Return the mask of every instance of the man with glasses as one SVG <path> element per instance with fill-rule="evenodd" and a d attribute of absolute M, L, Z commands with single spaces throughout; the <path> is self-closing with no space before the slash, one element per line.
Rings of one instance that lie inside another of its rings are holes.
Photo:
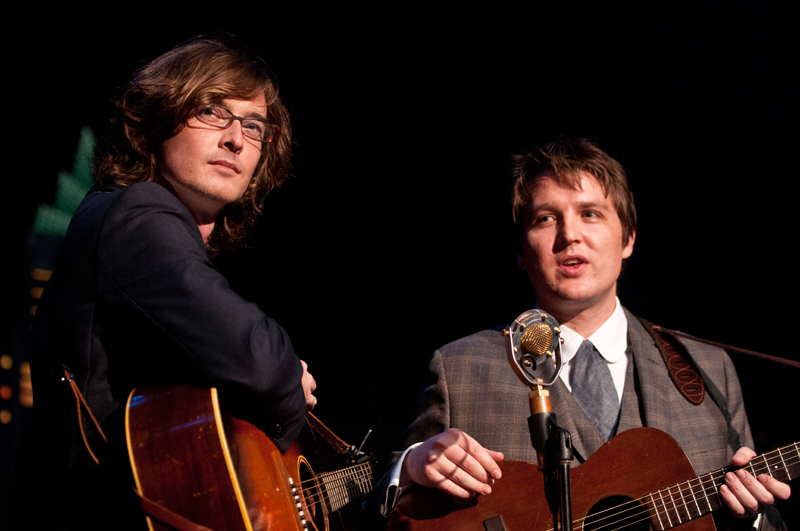
<path fill-rule="evenodd" d="M 34 417 L 18 461 L 14 502 L 15 524 L 20 529 L 138 529 L 146 522 L 136 506 L 127 456 L 104 450 L 89 426 L 89 444 L 101 458 L 95 467 L 81 438 L 74 397 L 65 390 L 64 367 L 68 368 L 89 406 L 113 444 L 124 436 L 123 423 L 126 398 L 134 387 L 163 382 L 218 388 L 220 399 L 228 410 L 263 430 L 285 452 L 303 427 L 306 411 L 315 406 L 315 383 L 304 362 L 298 359 L 283 328 L 233 291 L 208 259 L 220 250 L 239 248 L 253 227 L 267 193 L 286 179 L 290 162 L 291 130 L 287 111 L 279 98 L 277 85 L 266 64 L 229 35 L 193 38 L 139 69 L 115 100 L 115 112 L 108 135 L 98 144 L 93 172 L 97 183 L 77 209 L 52 277 L 39 304 L 32 335 Z"/>

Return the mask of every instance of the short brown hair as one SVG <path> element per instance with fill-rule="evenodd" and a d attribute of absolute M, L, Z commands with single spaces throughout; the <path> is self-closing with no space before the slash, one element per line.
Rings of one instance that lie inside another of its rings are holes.
<path fill-rule="evenodd" d="M 632 192 L 624 169 L 621 164 L 599 148 L 595 143 L 583 138 L 561 138 L 542 147 L 537 146 L 526 154 L 513 156 L 513 174 L 515 179 L 512 190 L 512 213 L 515 224 L 524 233 L 525 213 L 531 202 L 531 191 L 538 178 L 544 173 L 550 174 L 559 184 L 577 189 L 580 185 L 580 172 L 586 172 L 597 179 L 605 195 L 611 197 L 623 228 L 623 245 L 628 243 L 636 230 L 637 216 Z"/>
<path fill-rule="evenodd" d="M 178 133 L 197 109 L 208 104 L 217 104 L 226 98 L 250 99 L 263 93 L 267 103 L 267 119 L 280 128 L 271 143 L 263 143 L 261 157 L 246 191 L 239 200 L 226 206 L 218 216 L 215 227 L 205 244 L 212 255 L 222 249 L 240 248 L 254 226 L 268 192 L 283 183 L 289 174 L 291 154 L 291 127 L 287 109 L 278 97 L 278 86 L 273 73 L 260 57 L 246 49 L 243 44 L 229 33 L 196 37 L 172 49 L 136 71 L 114 100 L 115 111 L 110 123 L 108 135 L 97 145 L 93 170 L 94 179 L 102 184 L 128 185 L 139 182 L 156 180 L 157 174 L 157 159 L 165 141 Z"/>

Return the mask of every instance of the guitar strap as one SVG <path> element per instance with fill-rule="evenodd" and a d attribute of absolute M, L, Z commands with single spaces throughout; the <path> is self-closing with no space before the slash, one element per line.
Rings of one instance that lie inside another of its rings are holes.
<path fill-rule="evenodd" d="M 685 347 L 674 335 L 668 334 L 666 329 L 655 326 L 642 318 L 638 318 L 644 327 L 653 338 L 661 354 L 673 382 L 687 401 L 694 405 L 701 404 L 705 396 L 705 383 L 698 371 L 687 359 L 691 360 Z"/>
<path fill-rule="evenodd" d="M 80 390 L 74 380 L 74 374 L 66 365 L 62 365 L 63 371 L 62 381 L 67 381 L 76 399 L 77 413 L 78 422 L 83 442 L 90 456 L 95 463 L 99 466 L 99 461 L 89 444 L 84 427 L 82 409 L 85 409 L 96 429 L 107 445 L 108 440 L 99 423 L 86 402 Z"/>
<path fill-rule="evenodd" d="M 735 451 L 741 446 L 739 435 L 733 427 L 731 415 L 725 397 L 708 376 L 704 374 L 701 366 L 694 367 L 681 358 L 682 354 L 689 359 L 687 348 L 676 338 L 682 337 L 721 348 L 725 350 L 730 350 L 757 357 L 789 366 L 800 367 L 798 362 L 781 358 L 695 337 L 682 332 L 668 329 L 649 323 L 643 319 L 639 318 L 643 325 L 654 338 L 658 345 L 673 380 L 678 388 L 691 403 L 695 404 L 688 395 L 693 388 L 695 381 L 707 391 L 724 416 L 728 426 L 728 439 L 730 447 Z M 703 401 L 702 393 L 696 405 Z M 679 382 L 687 382 L 682 386 Z M 698 391 L 694 391 L 695 397 Z"/>
<path fill-rule="evenodd" d="M 657 337 L 671 338 L 670 345 L 679 345 L 682 351 L 686 354 L 685 346 L 676 339 L 680 336 L 691 340 L 710 345 L 729 351 L 733 351 L 795 368 L 800 368 L 800 362 L 753 351 L 725 344 L 699 338 L 683 332 L 668 329 L 649 323 L 643 319 L 639 318 L 643 325 L 654 338 L 659 346 L 668 368 L 671 366 Z M 728 427 L 728 439 L 730 447 L 735 451 L 741 446 L 739 436 L 732 424 L 732 418 L 727 406 L 727 402 L 724 396 L 709 377 L 703 374 L 702 368 L 698 365 L 696 369 L 701 385 L 705 381 L 709 395 L 720 409 L 726 420 Z M 674 381 L 676 381 L 675 375 L 670 368 L 670 373 Z M 676 382 L 679 389 L 682 387 Z"/>
<path fill-rule="evenodd" d="M 351 447 L 337 436 L 323 423 L 314 415 L 309 411 L 306 418 L 311 428 L 322 436 L 339 454 L 344 455 L 350 451 Z"/>

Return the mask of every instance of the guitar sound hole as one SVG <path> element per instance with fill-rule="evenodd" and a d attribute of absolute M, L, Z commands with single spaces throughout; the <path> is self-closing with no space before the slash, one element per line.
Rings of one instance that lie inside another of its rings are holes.
<path fill-rule="evenodd" d="M 298 464 L 298 469 L 302 487 L 303 496 L 307 510 L 306 517 L 317 531 L 328 531 L 328 525 L 326 516 L 327 512 L 325 505 L 324 507 L 325 499 L 324 494 L 321 489 L 318 479 L 305 458 L 301 458 Z"/>
<path fill-rule="evenodd" d="M 583 531 L 642 531 L 650 529 L 649 515 L 643 506 L 630 498 L 622 496 L 609 496 L 593 506 L 587 514 L 584 523 Z"/>

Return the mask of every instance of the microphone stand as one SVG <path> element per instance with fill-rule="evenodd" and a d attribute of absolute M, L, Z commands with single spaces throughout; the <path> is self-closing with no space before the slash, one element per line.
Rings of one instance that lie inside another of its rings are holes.
<path fill-rule="evenodd" d="M 552 409 L 549 392 L 545 388 L 555 383 L 562 368 L 560 331 L 557 321 L 550 315 L 537 308 L 524 312 L 503 332 L 507 339 L 507 355 L 510 366 L 523 383 L 531 388 L 529 399 L 531 415 L 528 422 L 532 444 L 537 454 L 538 467 L 543 473 L 546 497 L 553 519 L 553 530 L 572 531 L 570 469 L 573 453 L 570 434 L 559 425 Z M 533 372 L 538 365 L 537 358 L 545 356 L 555 356 L 556 369 L 550 382 L 546 383 Z"/>
<path fill-rule="evenodd" d="M 553 519 L 553 529 L 563 531 L 572 531 L 570 466 L 573 456 L 570 433 L 558 424 L 556 415 L 552 410 L 549 392 L 541 385 L 542 381 L 538 380 L 529 394 L 529 399 L 531 414 L 528 421 L 532 444 L 537 454 L 538 466 L 543 472 L 545 487 L 545 494 Z M 557 525 L 560 518 L 561 526 Z"/>

